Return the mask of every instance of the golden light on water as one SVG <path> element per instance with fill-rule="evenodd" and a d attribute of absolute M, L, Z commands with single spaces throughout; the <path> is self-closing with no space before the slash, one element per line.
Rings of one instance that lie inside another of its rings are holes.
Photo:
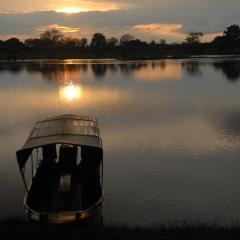
<path fill-rule="evenodd" d="M 61 13 L 69 13 L 67 14 L 80 13 L 82 10 L 79 8 L 60 8 L 62 9 L 57 9 L 54 11 Z"/>
<path fill-rule="evenodd" d="M 80 99 L 81 97 L 81 87 L 77 85 L 71 84 L 69 85 L 67 85 L 60 87 L 60 95 L 61 99 L 63 99 L 65 101 L 69 102 L 73 102 Z"/>
<path fill-rule="evenodd" d="M 149 65 L 145 67 L 143 67 L 137 71 L 134 72 L 134 79 L 141 81 L 163 81 L 176 80 L 180 80 L 182 77 L 182 70 L 181 65 L 172 63 L 170 62 L 162 62 L 159 64 L 160 63 L 155 63 L 153 66 Z"/>

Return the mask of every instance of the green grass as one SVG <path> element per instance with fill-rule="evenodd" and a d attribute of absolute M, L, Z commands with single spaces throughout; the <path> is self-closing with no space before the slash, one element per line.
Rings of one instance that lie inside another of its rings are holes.
<path fill-rule="evenodd" d="M 240 239 L 240 225 L 234 225 L 230 227 L 220 227 L 214 224 L 208 225 L 201 224 L 197 225 L 177 224 L 162 225 L 145 227 L 134 227 L 111 225 L 105 225 L 107 226 L 97 228 L 80 226 L 76 224 L 58 225 L 43 225 L 35 223 L 32 223 L 21 220 L 16 220 L 13 219 L 0 222 L 0 227 L 1 239 L 14 239 L 18 240 L 23 239 L 27 240 L 30 239 L 38 240 L 53 239 L 63 239 L 67 240 L 76 239 L 102 239 L 106 240 L 111 239 L 132 239 L 130 240 L 139 239 L 179 239 Z"/>

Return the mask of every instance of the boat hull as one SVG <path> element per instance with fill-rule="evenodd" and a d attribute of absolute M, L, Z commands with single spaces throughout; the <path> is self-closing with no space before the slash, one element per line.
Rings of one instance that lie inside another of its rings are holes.
<path fill-rule="evenodd" d="M 25 211 L 27 216 L 29 220 L 36 222 L 55 224 L 64 224 L 73 222 L 77 222 L 88 225 L 102 225 L 103 220 L 102 213 L 102 199 L 92 207 L 84 210 L 74 211 L 51 212 L 39 212 L 35 211 L 32 209 L 26 204 L 25 205 Z"/>

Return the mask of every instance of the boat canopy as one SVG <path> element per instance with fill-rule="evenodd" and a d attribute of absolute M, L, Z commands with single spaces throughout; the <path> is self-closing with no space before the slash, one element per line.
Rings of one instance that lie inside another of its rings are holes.
<path fill-rule="evenodd" d="M 36 123 L 27 140 L 21 150 L 17 151 L 17 159 L 21 170 L 27 161 L 31 154 L 33 149 L 47 145 L 58 144 L 68 144 L 82 146 L 87 146 L 102 149 L 102 143 L 97 123 L 97 119 L 92 117 L 84 117 L 77 115 L 63 115 L 44 119 Z"/>

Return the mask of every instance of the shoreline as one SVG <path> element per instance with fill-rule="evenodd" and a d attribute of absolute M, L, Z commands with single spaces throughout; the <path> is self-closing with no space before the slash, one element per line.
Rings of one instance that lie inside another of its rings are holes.
<path fill-rule="evenodd" d="M 76 57 L 72 56 L 68 57 L 54 57 L 56 56 L 50 57 L 45 57 L 41 58 L 37 57 L 21 58 L 14 58 L 9 59 L 5 58 L 0 58 L 0 63 L 11 62 L 21 62 L 42 61 L 47 61 L 51 60 L 52 61 L 71 60 L 75 61 L 78 60 L 89 61 L 93 61 L 97 60 L 100 61 L 149 61 L 168 60 L 189 59 L 219 59 L 223 58 L 228 59 L 236 59 L 240 58 L 239 54 L 211 54 L 207 55 L 203 54 L 201 55 L 193 55 L 177 56 L 173 55 L 171 56 L 153 57 L 133 58 L 117 58 L 111 57 L 113 58 L 105 57 L 107 58 L 101 57 L 80 57 L 82 56 Z"/>

